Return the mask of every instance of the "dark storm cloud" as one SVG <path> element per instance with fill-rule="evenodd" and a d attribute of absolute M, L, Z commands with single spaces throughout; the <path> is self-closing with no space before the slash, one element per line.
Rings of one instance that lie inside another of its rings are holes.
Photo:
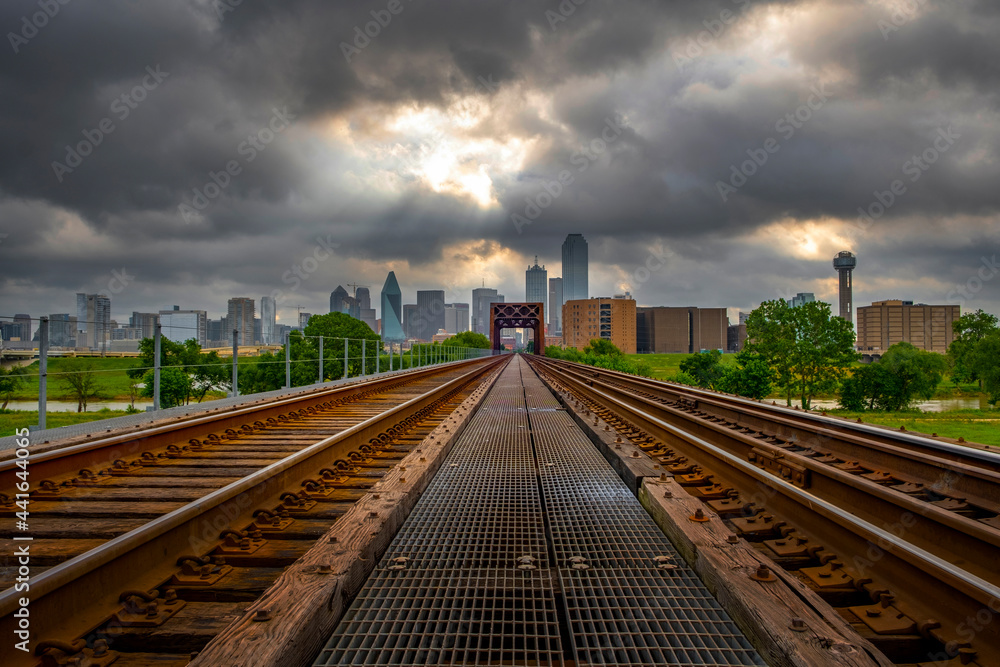
<path fill-rule="evenodd" d="M 771 297 L 778 285 L 765 272 L 826 276 L 828 261 L 781 260 L 779 250 L 742 250 L 738 240 L 780 219 L 854 221 L 899 180 L 906 187 L 856 238 L 887 267 L 902 267 L 915 249 L 883 240 L 906 233 L 933 248 L 934 228 L 942 218 L 963 217 L 952 236 L 974 240 L 1000 207 L 996 85 L 1000 68 L 1000 7 L 991 2 L 932 3 L 886 32 L 889 11 L 864 2 L 573 2 L 477 2 L 405 0 L 373 39 L 356 36 L 369 22 L 384 16 L 389 2 L 245 1 L 220 15 L 209 0 L 169 3 L 78 0 L 63 6 L 26 43 L 0 44 L 0 186 L 3 266 L 21 282 L 3 287 L 5 299 L 29 284 L 58 293 L 97 283 L 125 257 L 153 284 L 259 291 L 273 285 L 321 236 L 334 235 L 348 258 L 432 268 L 454 242 L 498 243 L 525 255 L 556 254 L 566 232 L 581 232 L 591 238 L 600 261 L 627 274 L 642 264 L 651 247 L 671 246 L 677 265 L 697 261 L 683 292 L 691 299 L 714 299 L 724 285 L 735 303 Z M 374 188 L 394 166 L 369 159 L 350 143 L 380 136 L 386 118 L 402 109 L 443 108 L 462 95 L 491 105 L 492 111 L 464 136 L 530 144 L 527 162 L 513 175 L 489 165 L 498 206 L 482 210 L 469 199 L 433 189 L 412 174 L 399 172 L 392 188 Z M 36 0 L 14 0 L 0 4 L 0 28 L 17 36 L 40 8 Z M 932 259 L 941 274 L 960 281 L 964 265 L 977 263 L 975 245 L 960 245 Z M 106 118 L 115 126 L 75 168 L 56 174 L 52 162 L 68 164 L 67 147 L 88 139 Z M 565 171 L 573 178 L 521 231 L 513 223 Z M 277 112 L 292 120 L 250 161 L 247 139 L 268 129 Z M 737 187 L 732 176 L 771 138 L 781 147 Z M 636 287 L 652 301 L 678 275 L 664 268 Z M 150 80 L 149 68 L 167 73 L 132 106 L 120 100 Z M 188 220 L 177 207 L 205 196 L 214 182 L 219 192 Z M 914 168 L 944 131 L 956 140 Z M 769 54 L 756 41 L 771 31 L 784 48 Z M 350 137 L 325 140 L 328 126 L 343 122 Z M 78 217 L 84 227 L 59 237 L 68 217 Z M 728 280 L 719 262 L 756 280 Z M 69 245 L 57 252 L 45 247 L 57 237 Z M 90 239 L 75 254 L 71 239 Z M 318 277 L 303 288 L 322 293 Z M 240 173 L 220 177 L 234 161 Z M 718 183 L 735 188 L 724 199 Z"/>

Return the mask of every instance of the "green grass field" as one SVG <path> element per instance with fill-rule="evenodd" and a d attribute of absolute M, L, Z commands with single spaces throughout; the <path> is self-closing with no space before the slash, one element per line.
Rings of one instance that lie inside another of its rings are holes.
<path fill-rule="evenodd" d="M 46 428 L 52 428 L 113 418 L 127 415 L 124 411 L 102 410 L 91 412 L 82 413 L 70 412 L 48 412 L 46 419 Z M 0 437 L 15 435 L 16 429 L 28 427 L 38 423 L 38 411 L 1 411 L 0 416 Z"/>
<path fill-rule="evenodd" d="M 902 412 L 898 413 L 870 412 L 858 413 L 839 410 L 829 410 L 828 414 L 847 418 L 853 420 L 860 418 L 867 423 L 882 425 L 897 429 L 902 426 L 908 430 L 931 435 L 935 433 L 940 436 L 957 439 L 961 437 L 970 442 L 1000 446 L 1000 411 L 968 410 L 958 410 L 942 412 Z"/>
<path fill-rule="evenodd" d="M 129 379 L 124 370 L 137 366 L 139 362 L 134 358 L 86 358 L 93 363 L 100 385 L 100 397 L 106 399 L 115 399 L 128 400 Z M 65 370 L 67 359 L 61 358 L 53 358 L 48 361 L 48 379 L 46 395 L 50 400 L 74 400 L 58 374 Z M 12 400 L 36 400 L 38 396 L 38 380 L 39 366 L 37 361 L 26 367 L 28 375 L 20 388 L 10 396 Z"/>
<path fill-rule="evenodd" d="M 690 355 L 679 353 L 675 354 L 643 354 L 625 355 L 633 360 L 645 362 L 653 368 L 653 378 L 662 380 L 669 379 L 680 372 L 680 363 Z M 975 398 L 981 395 L 977 384 L 961 384 L 957 386 L 947 374 L 939 384 L 934 399 L 960 398 Z M 721 359 L 723 366 L 736 365 L 735 354 L 724 354 Z M 836 394 L 816 396 L 816 398 L 832 399 L 836 398 Z M 772 398 L 783 398 L 779 393 L 773 393 Z M 862 365 L 858 361 L 855 366 Z"/>
<path fill-rule="evenodd" d="M 680 363 L 690 355 L 677 353 L 678 354 L 639 354 L 625 355 L 630 359 L 637 362 L 644 362 L 653 368 L 653 378 L 662 380 L 670 378 L 680 372 Z M 722 358 L 721 363 L 724 365 L 735 365 L 735 355 L 726 354 Z"/>

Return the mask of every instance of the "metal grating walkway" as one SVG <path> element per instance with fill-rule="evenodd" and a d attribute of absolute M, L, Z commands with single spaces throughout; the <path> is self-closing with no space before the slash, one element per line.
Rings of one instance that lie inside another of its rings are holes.
<path fill-rule="evenodd" d="M 313 665 L 586 665 L 759 665 L 763 662 L 598 452 L 525 363 L 515 357 L 503 373 Z M 658 569 L 657 556 L 667 556 L 680 567 L 669 572 Z"/>

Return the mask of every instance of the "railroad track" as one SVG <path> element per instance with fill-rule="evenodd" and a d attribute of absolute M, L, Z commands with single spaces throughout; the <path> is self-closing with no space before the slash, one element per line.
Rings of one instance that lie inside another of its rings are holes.
<path fill-rule="evenodd" d="M 731 530 L 807 584 L 897 664 L 953 664 L 1000 665 L 1000 455 L 981 449 L 773 407 L 752 401 L 680 387 L 577 364 L 532 357 L 531 363 L 567 401 L 603 420 L 654 459 L 672 481 L 705 503 L 704 517 L 720 517 Z"/>
<path fill-rule="evenodd" d="M 30 458 L 29 529 L 23 534 L 16 529 L 18 468 L 14 460 L 0 462 L 0 539 L 5 557 L 26 545 L 30 553 L 29 591 L 13 587 L 24 574 L 15 558 L 8 558 L 0 571 L 0 626 L 5 637 L 16 637 L 22 597 L 29 596 L 30 646 L 39 656 L 3 647 L 3 665 L 104 664 L 131 665 L 182 665 L 234 619 L 344 514 L 463 402 L 510 358 L 491 358 L 436 367 L 188 419 L 149 429 L 49 449 Z"/>

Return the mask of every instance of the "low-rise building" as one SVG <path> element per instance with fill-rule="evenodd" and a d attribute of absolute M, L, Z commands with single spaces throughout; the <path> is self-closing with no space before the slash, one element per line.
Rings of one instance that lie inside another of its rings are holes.
<path fill-rule="evenodd" d="M 610 341 L 627 354 L 636 354 L 636 303 L 631 297 L 624 295 L 611 298 L 604 297 L 566 301 L 563 306 L 562 324 L 563 328 L 562 338 L 564 346 L 575 348 L 582 351 L 592 339 L 602 338 Z"/>

